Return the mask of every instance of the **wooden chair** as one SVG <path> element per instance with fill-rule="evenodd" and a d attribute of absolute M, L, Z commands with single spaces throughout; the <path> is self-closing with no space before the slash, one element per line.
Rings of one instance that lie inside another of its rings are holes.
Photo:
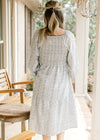
<path fill-rule="evenodd" d="M 5 140 L 5 122 L 10 122 L 14 123 L 15 122 L 19 122 L 20 120 L 21 124 L 21 131 L 25 131 L 26 130 L 25 125 L 25 120 L 29 119 L 30 111 L 30 106 L 25 104 L 24 100 L 25 101 L 26 101 L 30 98 L 28 97 L 24 97 L 24 95 L 25 89 L 12 89 L 13 85 L 25 84 L 29 84 L 29 83 L 33 84 L 33 81 L 19 82 L 15 83 L 11 83 L 6 69 L 1 69 L 0 72 L 0 94 L 2 94 L 9 93 L 9 97 L 6 98 L 2 101 L 0 101 L 0 113 L 1 129 L 1 138 L 4 140 Z M 20 94 L 20 96 L 13 96 L 13 92 L 19 92 Z"/>

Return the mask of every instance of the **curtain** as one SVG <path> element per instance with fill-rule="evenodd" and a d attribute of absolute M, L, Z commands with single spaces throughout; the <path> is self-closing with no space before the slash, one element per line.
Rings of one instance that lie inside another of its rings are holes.
<path fill-rule="evenodd" d="M 30 54 L 30 50 L 31 44 L 33 33 L 33 12 L 25 6 L 25 71 L 26 73 L 29 65 L 29 63 L 28 65 Z"/>

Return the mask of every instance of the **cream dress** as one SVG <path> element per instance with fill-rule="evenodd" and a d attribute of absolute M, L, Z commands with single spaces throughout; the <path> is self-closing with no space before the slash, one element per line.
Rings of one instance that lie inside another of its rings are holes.
<path fill-rule="evenodd" d="M 50 136 L 53 136 L 65 131 L 66 130 L 70 128 L 77 128 L 78 126 L 78 122 L 77 113 L 76 109 L 75 96 L 72 85 L 72 80 L 75 80 L 76 74 L 77 74 L 79 65 L 78 60 L 75 39 L 73 33 L 68 30 L 65 30 L 64 35 L 60 36 L 47 36 L 47 41 L 45 42 L 43 36 L 43 39 L 41 43 L 39 43 L 39 30 L 37 30 L 34 34 L 31 47 L 30 66 L 31 67 L 29 67 L 32 72 L 34 76 L 33 92 L 29 122 L 29 128 L 33 131 L 38 134 Z"/>

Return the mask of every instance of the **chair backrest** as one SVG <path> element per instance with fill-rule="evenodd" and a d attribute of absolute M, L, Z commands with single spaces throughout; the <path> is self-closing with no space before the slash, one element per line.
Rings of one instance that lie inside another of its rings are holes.
<path fill-rule="evenodd" d="M 8 89 L 12 88 L 12 84 L 11 83 L 6 69 L 0 69 L 0 90 L 7 89 Z"/>

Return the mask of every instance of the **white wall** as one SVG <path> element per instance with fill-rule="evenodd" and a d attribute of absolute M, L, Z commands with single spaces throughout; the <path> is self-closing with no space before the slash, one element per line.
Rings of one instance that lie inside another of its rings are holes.
<path fill-rule="evenodd" d="M 98 8 L 97 13 L 98 11 L 97 15 L 97 19 L 96 34 L 96 40 L 95 55 L 95 74 L 94 78 L 95 76 L 94 85 L 94 90 L 93 94 L 94 92 L 93 102 L 93 106 L 92 121 L 92 127 L 91 140 L 99 140 L 100 138 L 100 0 L 98 0 Z"/>

